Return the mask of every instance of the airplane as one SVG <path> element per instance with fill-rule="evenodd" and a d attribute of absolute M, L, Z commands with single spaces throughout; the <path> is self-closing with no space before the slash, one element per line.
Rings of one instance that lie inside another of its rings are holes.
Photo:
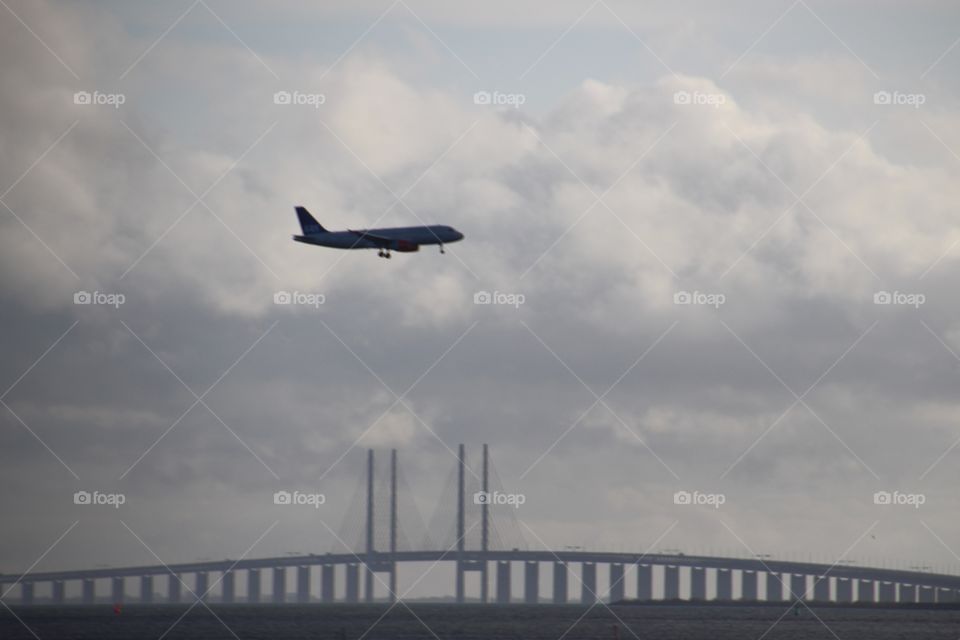
<path fill-rule="evenodd" d="M 441 253 L 445 253 L 443 244 L 461 241 L 465 236 L 450 226 L 439 225 L 336 231 L 327 231 L 303 206 L 294 207 L 304 235 L 292 235 L 294 241 L 308 244 L 341 249 L 378 249 L 378 257 L 391 259 L 391 251 L 404 252 L 418 252 L 421 245 L 439 245 Z"/>

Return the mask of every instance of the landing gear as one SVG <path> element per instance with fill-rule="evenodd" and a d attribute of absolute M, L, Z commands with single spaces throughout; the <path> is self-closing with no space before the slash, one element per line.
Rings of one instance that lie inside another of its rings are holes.
<path fill-rule="evenodd" d="M 382 258 L 390 259 L 391 255 L 389 249 L 380 249 L 378 252 L 378 256 Z"/>
<path fill-rule="evenodd" d="M 445 254 L 445 250 L 444 249 L 443 244 L 440 244 L 439 246 L 439 250 L 441 254 Z"/>

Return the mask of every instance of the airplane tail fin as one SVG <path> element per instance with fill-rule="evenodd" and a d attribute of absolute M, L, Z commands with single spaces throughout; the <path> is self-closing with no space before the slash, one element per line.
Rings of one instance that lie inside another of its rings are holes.
<path fill-rule="evenodd" d="M 327 233 L 327 230 L 309 213 L 307 209 L 301 206 L 294 207 L 295 208 L 303 233 L 307 235 L 322 233 Z"/>

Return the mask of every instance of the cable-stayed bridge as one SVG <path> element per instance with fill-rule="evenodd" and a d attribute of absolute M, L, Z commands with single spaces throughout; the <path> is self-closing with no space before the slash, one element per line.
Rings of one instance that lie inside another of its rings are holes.
<path fill-rule="evenodd" d="M 389 473 L 377 481 L 373 450 L 368 451 L 364 484 L 341 528 L 340 540 L 361 540 L 354 550 L 263 558 L 0 575 L 0 599 L 19 604 L 122 602 L 190 602 L 200 599 L 219 602 L 352 602 L 397 599 L 397 568 L 404 563 L 450 564 L 455 572 L 455 601 L 554 603 L 637 600 L 796 601 L 851 603 L 960 603 L 960 576 L 925 571 L 777 560 L 765 557 L 745 558 L 663 553 L 592 551 L 579 548 L 556 550 L 527 550 L 511 508 L 493 510 L 490 497 L 502 489 L 484 444 L 479 477 L 467 468 L 465 447 L 461 444 L 452 479 L 445 484 L 441 505 L 427 527 L 416 517 L 405 518 L 404 513 L 416 513 L 398 467 L 396 449 L 390 452 Z M 479 593 L 467 593 L 467 574 L 479 574 Z M 541 571 L 548 574 L 552 589 L 541 589 Z M 295 572 L 294 589 L 288 589 L 287 571 Z M 269 572 L 270 589 L 264 589 L 263 572 Z M 514 579 L 513 571 L 521 570 L 522 582 Z M 606 575 L 606 583 L 598 587 L 598 577 Z M 138 595 L 127 595 L 131 585 Z"/>

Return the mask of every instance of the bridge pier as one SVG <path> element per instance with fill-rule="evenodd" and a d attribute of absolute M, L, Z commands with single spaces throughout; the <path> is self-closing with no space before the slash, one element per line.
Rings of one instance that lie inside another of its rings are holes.
<path fill-rule="evenodd" d="M 21 582 L 21 604 L 26 605 L 32 605 L 34 602 L 34 583 L 30 582 Z"/>
<path fill-rule="evenodd" d="M 122 577 L 113 577 L 111 580 L 111 598 L 112 602 L 117 603 L 122 602 L 124 598 L 124 593 L 125 579 Z"/>
<path fill-rule="evenodd" d="M 675 565 L 666 565 L 664 568 L 664 600 L 679 600 L 679 567 Z"/>
<path fill-rule="evenodd" d="M 853 602 L 853 597 L 852 580 L 848 578 L 836 578 L 836 601 L 842 603 L 849 603 Z"/>
<path fill-rule="evenodd" d="M 581 603 L 594 603 L 598 598 L 596 584 L 596 564 L 591 562 L 583 562 L 581 565 L 582 576 L 581 574 Z"/>
<path fill-rule="evenodd" d="M 231 603 L 235 602 L 235 573 L 231 570 L 224 572 L 221 579 L 221 601 L 225 603 Z"/>
<path fill-rule="evenodd" d="M 872 603 L 876 602 L 875 587 L 875 581 L 870 579 L 858 579 L 857 602 L 867 602 Z"/>
<path fill-rule="evenodd" d="M 804 574 L 790 574 L 790 601 L 807 599 L 807 591 L 806 582 L 807 576 Z"/>
<path fill-rule="evenodd" d="M 329 564 L 324 564 L 321 568 L 321 601 L 327 603 L 331 603 L 335 601 L 335 565 Z"/>
<path fill-rule="evenodd" d="M 743 570 L 741 573 L 741 600 L 748 601 L 756 601 L 758 598 L 759 588 L 759 584 L 761 573 L 753 570 Z"/>
<path fill-rule="evenodd" d="M 933 603 L 935 599 L 934 594 L 934 588 L 929 586 L 924 585 L 920 585 L 918 591 L 918 599 L 920 603 Z"/>
<path fill-rule="evenodd" d="M 286 574 L 285 567 L 273 567 L 272 601 L 275 603 L 282 603 L 285 601 L 286 585 Z"/>
<path fill-rule="evenodd" d="M 359 566 L 354 563 L 346 564 L 346 602 L 355 603 L 359 601 Z"/>
<path fill-rule="evenodd" d="M 878 602 L 885 603 L 891 603 L 896 602 L 896 584 L 888 581 L 882 581 L 878 583 Z"/>
<path fill-rule="evenodd" d="M 209 577 L 208 572 L 203 571 L 195 573 L 195 587 L 194 591 L 196 599 L 205 601 L 207 596 Z"/>
<path fill-rule="evenodd" d="M 260 570 L 255 568 L 253 568 L 248 570 L 247 575 L 248 586 L 247 587 L 247 602 L 256 603 L 260 602 L 261 595 Z"/>
<path fill-rule="evenodd" d="M 63 604 L 65 601 L 65 584 L 63 580 L 55 580 L 52 584 L 52 599 L 55 604 Z M 0 591 L 2 591 L 1 587 Z"/>
<path fill-rule="evenodd" d="M 822 576 L 814 576 L 813 597 L 814 601 L 821 602 L 829 602 L 831 598 L 830 593 L 830 580 L 829 576 L 824 575 Z"/>
<path fill-rule="evenodd" d="M 82 598 L 81 600 L 83 604 L 93 604 L 95 600 L 95 580 L 87 578 L 82 580 Z"/>
<path fill-rule="evenodd" d="M 622 601 L 624 598 L 625 589 L 624 582 L 624 565 L 619 563 L 610 564 L 609 571 L 609 585 L 608 598 L 610 603 Z"/>
<path fill-rule="evenodd" d="M 917 602 L 917 589 L 916 585 L 905 583 L 899 583 L 899 602 L 904 603 L 913 603 Z"/>
<path fill-rule="evenodd" d="M 653 576 L 652 565 L 646 564 L 637 564 L 637 599 L 640 601 L 649 601 L 653 599 L 653 593 L 652 589 L 653 583 Z"/>
<path fill-rule="evenodd" d="M 524 602 L 527 604 L 534 604 L 538 603 L 539 595 L 539 563 L 535 561 L 528 561 L 524 563 Z"/>
<path fill-rule="evenodd" d="M 140 603 L 151 603 L 153 600 L 153 575 L 142 575 L 140 578 Z"/>
<path fill-rule="evenodd" d="M 509 603 L 511 598 L 511 565 L 509 561 L 498 561 L 496 575 L 496 603 Z"/>
<path fill-rule="evenodd" d="M 181 589 L 182 585 L 180 575 L 175 573 L 171 573 L 168 578 L 168 601 L 172 603 L 179 603 L 181 600 Z"/>
<path fill-rule="evenodd" d="M 721 601 L 731 601 L 733 590 L 732 571 L 729 569 L 721 568 L 716 570 L 716 600 Z"/>
<path fill-rule="evenodd" d="M 568 599 L 567 564 L 558 561 L 553 563 L 553 604 L 566 604 Z"/>
<path fill-rule="evenodd" d="M 706 569 L 703 567 L 691 567 L 691 586 L 690 599 L 693 600 L 702 601 L 706 600 Z"/>
<path fill-rule="evenodd" d="M 297 569 L 297 602 L 301 603 L 305 603 L 309 602 L 310 596 L 310 566 L 299 566 Z"/>

